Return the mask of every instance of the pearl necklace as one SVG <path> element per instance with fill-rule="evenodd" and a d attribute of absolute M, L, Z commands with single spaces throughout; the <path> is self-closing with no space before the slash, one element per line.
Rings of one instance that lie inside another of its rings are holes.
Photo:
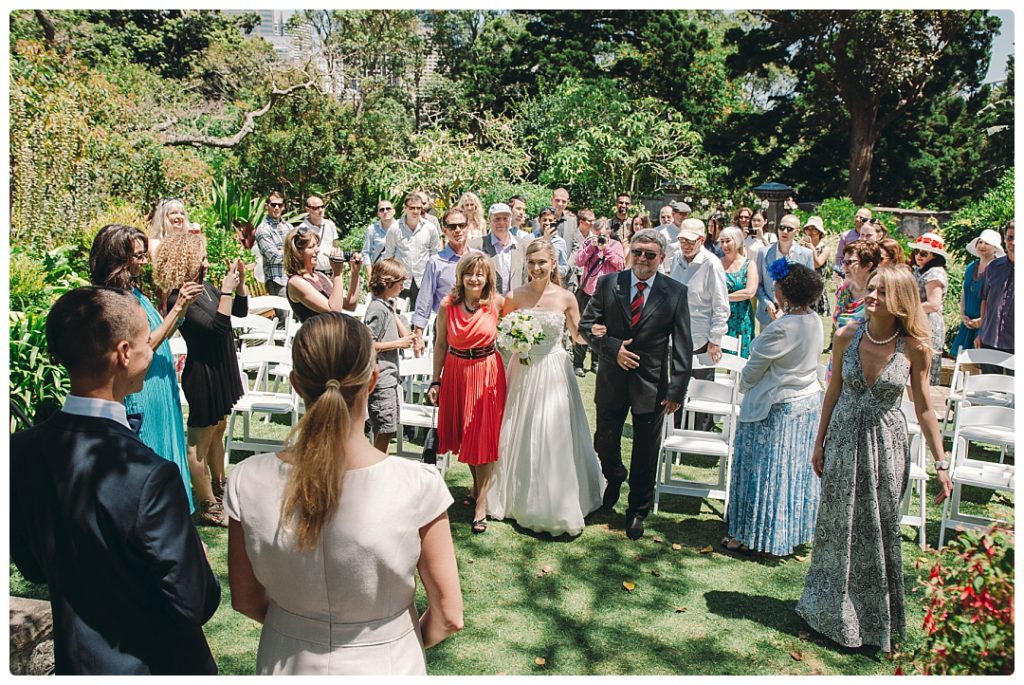
<path fill-rule="evenodd" d="M 865 322 L 865 334 L 869 341 L 877 345 L 885 345 L 891 342 L 897 338 L 899 334 L 899 328 L 889 337 L 883 340 L 878 340 L 871 335 L 869 325 Z"/>

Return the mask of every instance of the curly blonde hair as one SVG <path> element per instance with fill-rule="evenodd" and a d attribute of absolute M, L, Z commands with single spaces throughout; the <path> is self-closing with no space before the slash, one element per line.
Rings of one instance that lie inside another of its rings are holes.
<path fill-rule="evenodd" d="M 195 280 L 199 274 L 206 255 L 206 239 L 200 234 L 182 232 L 166 237 L 161 243 L 156 253 L 153 267 L 154 283 L 166 293 L 180 288 L 184 283 Z"/>

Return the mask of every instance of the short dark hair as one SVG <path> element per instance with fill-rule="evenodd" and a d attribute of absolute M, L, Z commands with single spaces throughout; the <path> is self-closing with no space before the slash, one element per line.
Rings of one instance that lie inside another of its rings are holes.
<path fill-rule="evenodd" d="M 621 197 L 626 197 L 630 199 L 631 201 L 631 195 L 630 193 L 626 191 L 622 191 L 622 192 L 617 193 L 616 198 L 617 199 Z"/>
<path fill-rule="evenodd" d="M 449 222 L 449 216 L 453 214 L 459 214 L 466 218 L 465 212 L 457 207 L 452 207 L 445 212 L 442 218 L 441 225 L 444 229 Z"/>
<path fill-rule="evenodd" d="M 1012 218 L 1007 222 L 1002 231 L 1004 240 L 1009 230 L 1015 230 L 1015 218 Z"/>
<path fill-rule="evenodd" d="M 46 335 L 48 351 L 53 359 L 67 368 L 70 374 L 93 376 L 107 371 L 106 366 L 97 363 L 107 355 L 123 340 L 130 340 L 139 333 L 135 326 L 140 305 L 134 296 L 126 290 L 104 286 L 88 286 L 69 291 L 60 297 L 51 309 L 46 318 Z"/>
<path fill-rule="evenodd" d="M 791 304 L 797 307 L 809 306 L 820 298 L 824 287 L 824 280 L 816 271 L 800 264 L 790 262 L 787 275 L 777 282 L 786 300 Z"/>
<path fill-rule="evenodd" d="M 879 243 L 874 242 L 863 239 L 858 239 L 847 244 L 844 248 L 843 257 L 849 254 L 855 255 L 858 261 L 867 268 L 872 269 L 877 268 L 881 262 L 881 248 Z"/>
<path fill-rule="evenodd" d="M 508 204 L 510 208 L 515 201 L 521 201 L 524 205 L 527 203 L 526 198 L 522 195 L 512 195 L 508 200 Z"/>
<path fill-rule="evenodd" d="M 109 286 L 127 290 L 132 288 L 135 283 L 130 271 L 134 248 L 135 239 L 142 240 L 143 250 L 148 250 L 148 238 L 141 229 L 123 224 L 108 224 L 101 228 L 94 238 L 89 254 L 90 279 L 93 284 L 99 286 Z"/>
<path fill-rule="evenodd" d="M 281 191 L 274 189 L 269 192 L 267 196 L 267 201 L 275 197 L 276 197 L 282 201 L 285 201 L 285 197 Z"/>

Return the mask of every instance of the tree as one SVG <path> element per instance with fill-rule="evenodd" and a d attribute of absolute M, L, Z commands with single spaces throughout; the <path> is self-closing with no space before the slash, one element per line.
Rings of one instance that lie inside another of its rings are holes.
<path fill-rule="evenodd" d="M 763 23 L 747 30 L 734 29 L 727 32 L 727 40 L 738 48 L 728 61 L 734 75 L 766 73 L 769 66 L 787 65 L 793 73 L 793 90 L 824 111 L 840 106 L 849 126 L 848 193 L 858 204 L 866 198 L 871 178 L 874 147 L 887 127 L 925 102 L 945 94 L 978 89 L 986 71 L 993 37 L 1000 21 L 982 11 L 839 11 L 765 10 L 752 13 Z"/>

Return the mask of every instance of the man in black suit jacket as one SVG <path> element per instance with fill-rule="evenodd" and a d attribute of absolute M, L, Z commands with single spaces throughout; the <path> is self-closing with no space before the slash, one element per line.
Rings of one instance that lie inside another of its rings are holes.
<path fill-rule="evenodd" d="M 658 454 L 664 417 L 678 409 L 684 401 L 692 364 L 692 345 L 686 287 L 657 271 L 665 256 L 665 240 L 656 230 L 645 229 L 633 235 L 630 246 L 633 256 L 633 269 L 602 276 L 581 318 L 579 330 L 600 357 L 595 395 L 597 418 L 594 446 L 601 460 L 603 473 L 608 483 L 604 495 L 604 508 L 610 510 L 617 501 L 622 483 L 628 476 L 630 489 L 626 520 L 626 536 L 636 540 L 644 534 L 643 521 L 652 506 Z M 626 415 L 631 409 L 633 420 L 633 446 L 630 473 L 621 460 L 621 438 Z"/>
<path fill-rule="evenodd" d="M 201 627 L 219 606 L 220 587 L 208 563 L 202 543 L 190 519 L 185 491 L 176 465 L 160 458 L 130 429 L 123 402 L 125 395 L 140 390 L 153 354 L 146 315 L 131 293 L 113 288 L 91 287 L 69 291 L 56 302 L 46 320 L 49 353 L 69 370 L 72 389 L 61 410 L 44 422 L 11 438 L 10 544 L 12 561 L 29 581 L 48 584 L 54 624 L 55 669 L 57 674 L 216 674 L 217 670 Z"/>

